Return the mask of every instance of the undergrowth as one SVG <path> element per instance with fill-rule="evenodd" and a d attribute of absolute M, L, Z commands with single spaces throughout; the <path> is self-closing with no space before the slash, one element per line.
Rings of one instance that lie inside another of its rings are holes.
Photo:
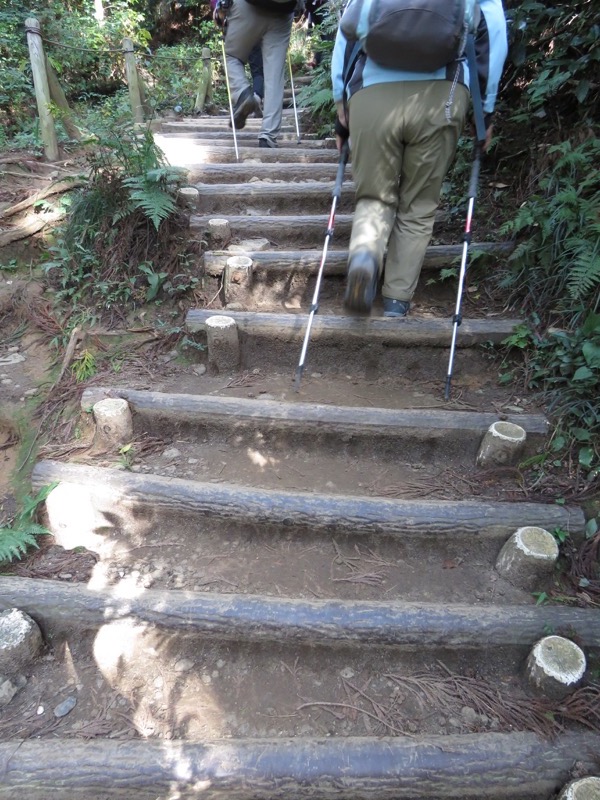
<path fill-rule="evenodd" d="M 88 185 L 74 197 L 65 223 L 57 232 L 44 268 L 60 302 L 94 307 L 101 313 L 115 309 L 130 309 L 156 299 L 160 292 L 169 297 L 178 297 L 194 287 L 196 280 L 187 266 L 192 253 L 187 235 L 188 217 L 176 204 L 177 191 L 185 180 L 185 172 L 166 163 L 149 130 L 138 136 L 128 125 L 100 135 L 94 150 L 88 157 L 90 175 Z"/>

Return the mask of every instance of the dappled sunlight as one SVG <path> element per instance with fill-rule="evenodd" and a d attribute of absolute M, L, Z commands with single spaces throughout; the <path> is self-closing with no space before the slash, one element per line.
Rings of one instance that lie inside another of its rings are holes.
<path fill-rule="evenodd" d="M 168 162 L 173 165 L 184 167 L 196 165 L 210 162 L 210 146 L 203 145 L 193 138 L 171 138 L 163 136 L 159 134 L 154 134 L 154 141 L 163 153 Z"/>
<path fill-rule="evenodd" d="M 272 456 L 265 456 L 258 450 L 248 447 L 246 453 L 251 463 L 255 466 L 259 468 L 262 473 L 267 467 L 274 467 L 280 463 L 280 459 L 273 458 Z"/>
<path fill-rule="evenodd" d="M 154 626 L 130 617 L 113 621 L 101 626 L 94 640 L 93 651 L 97 666 L 107 683 L 122 696 L 129 700 L 133 708 L 131 715 L 134 726 L 141 737 L 175 739 L 191 736 L 210 738 L 224 736 L 226 728 L 221 707 L 215 698 L 212 684 L 210 660 L 203 663 L 198 661 L 196 644 L 174 633 L 160 630 Z M 178 764 L 183 780 L 189 774 L 184 761 Z"/>
<path fill-rule="evenodd" d="M 57 544 L 68 550 L 78 547 L 83 547 L 96 553 L 103 558 L 111 557 L 116 546 L 113 538 L 114 524 L 100 511 L 96 507 L 93 488 L 62 481 L 49 495 L 46 500 L 46 508 L 49 526 Z"/>

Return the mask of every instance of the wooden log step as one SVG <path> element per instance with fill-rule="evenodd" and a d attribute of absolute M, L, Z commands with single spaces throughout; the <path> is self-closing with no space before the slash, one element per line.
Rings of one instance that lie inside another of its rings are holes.
<path fill-rule="evenodd" d="M 168 122 L 161 124 L 159 132 L 164 135 L 172 134 L 183 136 L 198 137 L 209 140 L 221 140 L 225 137 L 232 138 L 231 128 L 229 128 L 227 121 L 223 120 L 221 125 L 203 126 L 199 125 L 194 127 L 176 122 Z M 334 148 L 336 143 L 331 139 L 319 139 L 316 134 L 305 134 L 301 133 L 301 142 L 302 146 L 312 143 L 322 143 L 318 146 Z M 253 143 L 257 141 L 259 128 L 248 130 L 248 122 L 244 130 L 236 132 L 238 143 L 249 141 Z M 279 143 L 285 142 L 298 143 L 298 137 L 294 126 L 287 125 L 283 128 L 279 139 Z"/>
<path fill-rule="evenodd" d="M 285 250 L 249 251 L 244 252 L 252 259 L 255 269 L 260 269 L 285 272 L 297 270 L 311 274 L 318 272 L 322 256 L 322 249 L 310 250 Z M 432 270 L 450 266 L 455 261 L 461 257 L 463 245 L 438 245 L 427 247 L 423 269 Z M 347 249 L 329 249 L 323 273 L 328 276 L 346 275 L 348 253 Z M 205 251 L 202 258 L 205 273 L 212 276 L 221 276 L 228 258 L 234 253 L 228 251 Z M 471 253 L 476 252 L 485 253 L 491 256 L 504 257 L 511 253 L 515 244 L 508 242 L 487 243 L 471 243 Z M 202 192 L 208 187 L 200 187 Z"/>
<path fill-rule="evenodd" d="M 12 577 L 0 579 L 0 609 L 18 608 L 33 618 L 45 634 L 61 635 L 67 632 L 96 630 L 109 620 L 132 619 L 168 631 L 229 641 L 276 642 L 330 646 L 357 646 L 479 649 L 493 647 L 531 647 L 547 630 L 566 631 L 585 648 L 600 647 L 600 616 L 596 610 L 557 606 L 473 605 L 391 602 L 292 599 L 269 596 L 147 589 L 140 593 L 120 592 L 118 586 L 105 589 L 90 589 L 84 584 L 66 584 L 60 581 Z"/>
<path fill-rule="evenodd" d="M 162 139 L 173 139 L 179 141 L 183 139 L 187 142 L 192 142 L 196 144 L 205 144 L 212 147 L 214 142 L 221 145 L 233 143 L 233 137 L 229 128 L 228 133 L 217 131 L 210 131 L 166 132 L 161 133 Z M 278 141 L 278 150 L 291 147 L 296 148 L 300 147 L 311 150 L 332 150 L 336 152 L 335 139 L 308 139 L 299 141 L 295 132 L 285 132 Z M 249 147 L 255 149 L 259 147 L 258 136 L 256 132 L 239 131 L 237 135 L 238 146 Z"/>
<path fill-rule="evenodd" d="M 252 161 L 221 164 L 195 164 L 188 167 L 188 181 L 194 185 L 216 183 L 245 183 L 253 178 L 270 181 L 281 179 L 282 172 L 281 165 L 274 163 L 260 163 Z M 285 167 L 286 180 L 304 180 L 331 181 L 333 186 L 337 173 L 337 164 L 333 163 L 304 164 L 296 163 L 291 163 Z M 347 180 L 351 179 L 351 169 L 348 164 L 345 174 Z"/>
<path fill-rule="evenodd" d="M 157 392 L 94 387 L 84 390 L 81 402 L 84 408 L 90 408 L 97 402 L 112 396 L 125 399 L 136 413 L 150 420 L 159 419 L 175 426 L 180 424 L 222 429 L 232 433 L 248 430 L 265 434 L 294 434 L 318 445 L 317 438 L 335 439 L 340 448 L 339 439 L 346 444 L 352 439 L 360 440 L 362 453 L 378 452 L 383 445 L 389 455 L 400 449 L 406 459 L 418 459 L 425 454 L 428 459 L 446 458 L 450 461 L 463 460 L 474 461 L 483 437 L 491 424 L 498 420 L 498 415 L 493 413 L 439 409 L 400 409 L 329 405 L 192 394 L 169 394 Z M 547 434 L 548 422 L 541 414 L 510 414 L 505 419 L 521 426 L 527 432 L 527 452 L 533 452 Z"/>
<path fill-rule="evenodd" d="M 315 246 L 319 241 L 324 242 L 329 218 L 327 214 L 299 215 L 242 215 L 222 214 L 223 218 L 229 220 L 233 237 L 248 238 L 258 236 L 268 238 L 271 242 L 309 246 Z M 335 225 L 335 241 L 348 244 L 352 225 L 353 214 L 336 214 Z M 208 222 L 215 215 L 205 214 L 190 216 L 190 230 L 194 236 L 202 235 L 208 228 Z"/>
<path fill-rule="evenodd" d="M 450 345 L 452 330 L 451 319 L 408 317 L 399 321 L 380 317 L 354 317 L 338 315 L 317 315 L 312 319 L 311 340 L 334 340 L 342 344 L 352 342 L 379 342 L 387 346 L 404 347 L 423 346 L 445 348 Z M 304 337 L 308 318 L 307 314 L 275 314 L 227 310 L 227 315 L 235 319 L 240 331 L 252 336 L 273 338 L 281 342 L 301 342 Z M 502 319 L 496 317 L 487 319 L 463 319 L 457 341 L 457 347 L 470 347 L 487 342 L 500 342 L 512 333 L 521 320 L 517 319 Z M 191 332 L 204 331 L 206 319 L 215 314 L 214 310 L 190 309 L 186 317 L 186 329 Z"/>
<path fill-rule="evenodd" d="M 594 756 L 600 751 L 600 736 L 586 732 L 563 734 L 549 742 L 529 732 L 493 733 L 419 737 L 352 737 L 326 738 L 244 739 L 197 742 L 155 739 L 115 740 L 96 737 L 92 742 L 73 738 L 52 738 L 5 741 L 0 743 L 0 763 L 4 764 L 0 798 L 35 800 L 93 800 L 154 800 L 167 797 L 198 798 L 209 800 L 410 800 L 547 800 L 564 785 L 576 760 L 579 769 L 594 775 L 597 768 Z"/>
<path fill-rule="evenodd" d="M 258 148 L 238 145 L 239 160 L 236 156 L 233 141 L 219 145 L 207 145 L 191 140 L 186 140 L 185 153 L 182 154 L 182 143 L 180 138 L 170 138 L 158 133 L 154 137 L 157 144 L 167 157 L 171 156 L 176 164 L 181 164 L 183 160 L 188 164 L 223 163 L 230 163 L 238 161 L 256 160 L 267 163 L 338 163 L 339 155 L 336 150 L 321 148 L 311 150 L 301 147 Z"/>
<path fill-rule="evenodd" d="M 580 508 L 521 502 L 507 503 L 480 500 L 436 501 L 422 499 L 408 500 L 275 490 L 194 481 L 106 469 L 79 464 L 42 460 L 35 465 L 31 483 L 36 490 L 56 482 L 61 484 L 61 495 L 67 486 L 75 504 L 77 492 L 84 490 L 88 502 L 101 514 L 122 507 L 138 509 L 144 518 L 156 521 L 158 517 L 171 521 L 190 516 L 257 528 L 296 530 L 322 534 L 371 535 L 397 537 L 484 537 L 504 542 L 519 526 L 533 525 L 552 530 L 558 527 L 577 538 L 585 529 L 585 517 Z"/>
<path fill-rule="evenodd" d="M 264 182 L 257 181 L 248 183 L 201 184 L 197 186 L 199 192 L 198 211 L 211 214 L 222 213 L 228 217 L 233 213 L 240 213 L 250 206 L 270 207 L 278 213 L 296 211 L 298 207 L 302 207 L 302 213 L 313 210 L 323 211 L 332 205 L 333 182 L 308 181 L 300 182 Z M 353 211 L 355 185 L 349 180 L 343 184 L 341 196 L 337 207 L 339 211 Z"/>

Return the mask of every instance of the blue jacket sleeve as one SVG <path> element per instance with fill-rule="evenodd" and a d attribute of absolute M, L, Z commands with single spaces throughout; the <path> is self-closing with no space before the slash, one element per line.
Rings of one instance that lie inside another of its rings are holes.
<path fill-rule="evenodd" d="M 331 72 L 334 102 L 338 103 L 343 100 L 344 81 L 343 77 L 344 57 L 347 45 L 347 41 L 339 26 L 332 55 L 331 68 Z"/>
<path fill-rule="evenodd" d="M 495 106 L 499 84 L 508 50 L 506 20 L 501 0 L 480 0 L 480 6 L 482 18 L 478 30 L 476 38 L 476 54 L 479 77 L 481 87 L 484 113 L 488 114 L 493 112 Z"/>

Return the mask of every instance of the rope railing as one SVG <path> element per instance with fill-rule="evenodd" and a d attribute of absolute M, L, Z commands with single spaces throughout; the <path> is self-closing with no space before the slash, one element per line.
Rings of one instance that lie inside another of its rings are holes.
<path fill-rule="evenodd" d="M 53 116 L 51 112 L 52 104 L 59 108 L 61 120 L 68 135 L 75 140 L 83 139 L 83 135 L 76 123 L 55 71 L 44 50 L 44 45 L 100 55 L 117 55 L 122 57 L 132 114 L 135 124 L 144 124 L 150 113 L 146 97 L 146 88 L 141 72 L 153 73 L 147 63 L 142 65 L 138 62 L 156 59 L 162 61 L 182 61 L 181 57 L 153 53 L 134 44 L 130 38 L 124 37 L 121 48 L 98 48 L 94 49 L 67 44 L 45 37 L 36 18 L 30 17 L 25 21 L 25 31 L 27 39 L 44 153 L 47 161 L 55 161 L 59 159 L 58 143 Z M 213 96 L 213 62 L 221 63 L 219 59 L 213 57 L 209 48 L 202 46 L 199 59 L 202 63 L 194 104 L 194 113 L 201 112 Z"/>

